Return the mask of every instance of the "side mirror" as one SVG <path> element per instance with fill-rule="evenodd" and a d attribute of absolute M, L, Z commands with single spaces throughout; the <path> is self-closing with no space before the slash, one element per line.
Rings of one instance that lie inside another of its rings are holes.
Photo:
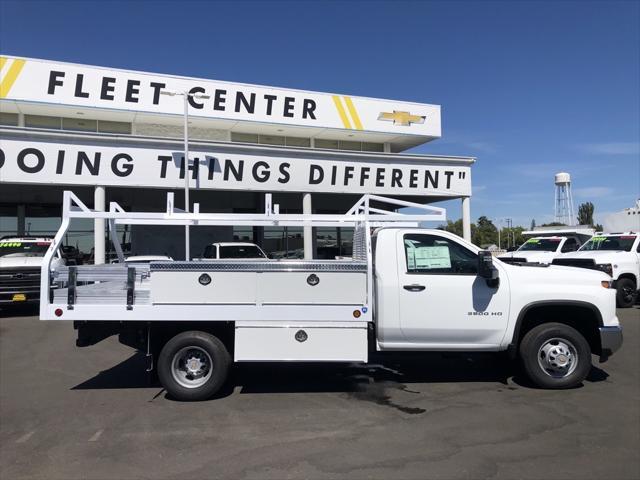
<path fill-rule="evenodd" d="M 499 287 L 499 276 L 498 271 L 493 264 L 493 258 L 490 252 L 486 251 L 480 251 L 478 254 L 478 275 L 486 280 L 487 285 L 491 287 Z"/>

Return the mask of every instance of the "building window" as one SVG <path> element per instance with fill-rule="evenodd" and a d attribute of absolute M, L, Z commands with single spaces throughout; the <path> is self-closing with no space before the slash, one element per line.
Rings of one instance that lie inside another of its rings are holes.
<path fill-rule="evenodd" d="M 339 149 L 342 150 L 361 151 L 362 149 L 362 144 L 361 142 L 353 141 L 339 141 Z"/>
<path fill-rule="evenodd" d="M 79 131 L 96 132 L 97 130 L 97 121 L 77 118 L 62 118 L 62 129 L 65 130 Z"/>
<path fill-rule="evenodd" d="M 283 136 L 261 135 L 259 135 L 259 143 L 262 144 L 275 145 L 284 146 L 285 144 L 285 137 Z"/>
<path fill-rule="evenodd" d="M 375 152 L 384 152 L 384 145 L 381 143 L 363 142 L 353 141 L 317 139 L 315 141 L 315 147 L 318 148 L 340 150 L 356 151 Z"/>
<path fill-rule="evenodd" d="M 353 248 L 353 228 L 349 227 L 316 227 L 314 231 L 316 239 L 316 259 L 335 259 L 338 257 L 351 257 Z"/>
<path fill-rule="evenodd" d="M 108 121 L 98 120 L 98 132 L 103 133 L 129 134 L 131 134 L 132 128 L 132 124 L 127 122 L 122 122 Z"/>
<path fill-rule="evenodd" d="M 384 144 L 380 143 L 362 142 L 362 151 L 373 152 L 384 152 Z"/>
<path fill-rule="evenodd" d="M 311 146 L 311 139 L 309 138 L 297 137 L 286 137 L 286 146 L 295 147 L 307 147 L 307 148 Z"/>
<path fill-rule="evenodd" d="M 259 143 L 259 136 L 256 134 L 249 134 L 245 133 L 231 132 L 231 142 L 248 143 Z"/>
<path fill-rule="evenodd" d="M 328 149 L 335 149 L 335 150 L 339 149 L 339 142 L 336 140 L 316 139 L 315 142 L 315 147 L 317 148 Z"/>
<path fill-rule="evenodd" d="M 62 128 L 62 119 L 59 117 L 44 116 L 36 115 L 25 115 L 25 127 L 37 128 L 54 129 L 58 129 L 58 130 Z"/>
<path fill-rule="evenodd" d="M 0 125 L 14 126 L 18 126 L 19 121 L 18 123 L 19 117 L 18 119 L 18 114 L 12 113 L 10 113 L 0 112 Z"/>

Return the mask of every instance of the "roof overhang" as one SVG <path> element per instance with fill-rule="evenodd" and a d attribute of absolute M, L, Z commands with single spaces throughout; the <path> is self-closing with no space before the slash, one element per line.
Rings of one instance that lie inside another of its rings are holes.
<path fill-rule="evenodd" d="M 189 114 L 194 126 L 241 132 L 288 136 L 300 136 L 323 139 L 390 143 L 395 151 L 400 151 L 441 137 L 440 105 L 436 105 L 307 91 L 108 68 L 26 58 L 2 56 L 1 61 L 2 90 L 0 94 L 2 111 L 40 115 L 83 116 L 91 119 L 181 125 L 184 108 L 184 96 L 160 95 L 161 92 L 188 92 L 202 97 L 190 97 Z"/>

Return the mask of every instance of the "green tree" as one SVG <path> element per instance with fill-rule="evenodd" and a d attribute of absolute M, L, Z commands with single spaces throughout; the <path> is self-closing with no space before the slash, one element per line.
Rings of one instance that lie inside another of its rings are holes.
<path fill-rule="evenodd" d="M 594 224 L 593 217 L 594 209 L 594 204 L 590 202 L 586 202 L 579 205 L 578 212 L 577 220 L 579 225 L 584 225 L 593 226 Z"/>
<path fill-rule="evenodd" d="M 501 230 L 501 248 L 507 248 L 508 246 L 512 246 L 518 247 L 523 244 L 525 240 L 522 234 L 524 228 L 519 226 L 510 228 L 506 227 Z"/>
<path fill-rule="evenodd" d="M 485 216 L 481 216 L 478 220 L 475 232 L 472 233 L 472 242 L 476 245 L 482 247 L 498 243 L 498 233 L 497 229 L 490 219 Z"/>
<path fill-rule="evenodd" d="M 459 219 L 454 222 L 448 219 L 446 225 L 442 225 L 438 228 L 455 234 L 463 238 L 463 230 L 462 219 Z M 476 226 L 473 222 L 470 227 L 471 227 L 471 234 L 473 240 L 476 230 Z"/>
<path fill-rule="evenodd" d="M 567 226 L 566 224 L 558 222 L 552 222 L 548 223 L 541 225 L 543 227 L 560 226 Z"/>
<path fill-rule="evenodd" d="M 446 225 L 439 227 L 444 230 L 455 234 L 459 236 L 463 236 L 463 230 L 462 221 L 463 220 L 459 219 L 454 222 L 450 220 L 447 220 L 447 224 Z"/>

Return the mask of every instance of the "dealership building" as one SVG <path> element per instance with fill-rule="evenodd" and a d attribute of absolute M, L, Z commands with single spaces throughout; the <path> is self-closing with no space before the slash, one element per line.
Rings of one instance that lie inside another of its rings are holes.
<path fill-rule="evenodd" d="M 131 211 L 164 211 L 166 192 L 175 192 L 176 206 L 184 209 L 185 172 L 188 177 L 191 209 L 196 201 L 203 212 L 264 212 L 265 193 L 272 193 L 281 213 L 345 213 L 365 192 L 424 204 L 460 198 L 464 237 L 470 239 L 471 157 L 421 155 L 404 152 L 441 136 L 440 106 L 435 105 L 296 90 L 74 64 L 46 60 L 0 56 L 0 235 L 53 234 L 60 224 L 62 192 L 71 189 L 86 205 L 103 210 L 112 201 Z M 197 258 L 207 244 L 224 241 L 245 241 L 257 243 L 276 258 L 330 258 L 351 254 L 351 230 L 346 228 L 238 227 L 192 227 L 190 233 L 191 256 Z M 184 258 L 184 227 L 133 226 L 119 227 L 118 236 L 130 254 L 166 254 L 178 259 Z M 104 221 L 74 224 L 64 242 L 89 253 L 97 263 L 109 260 L 112 248 L 105 240 Z M 188 114 L 189 162 L 184 162 L 185 108 Z"/>

